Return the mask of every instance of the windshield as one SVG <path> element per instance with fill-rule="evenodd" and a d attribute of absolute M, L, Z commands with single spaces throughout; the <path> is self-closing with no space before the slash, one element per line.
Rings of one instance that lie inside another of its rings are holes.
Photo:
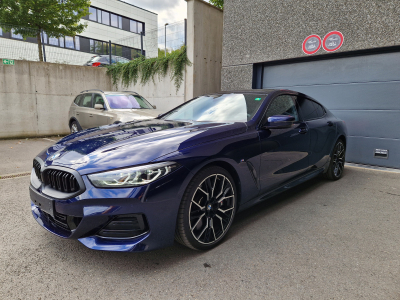
<path fill-rule="evenodd" d="M 133 95 L 122 94 L 118 95 L 106 95 L 107 100 L 111 109 L 153 109 L 153 108 L 149 102 L 141 96 L 137 95 Z"/>
<path fill-rule="evenodd" d="M 203 96 L 196 98 L 184 105 L 163 116 L 162 119 L 173 120 L 211 121 L 214 122 L 247 122 L 253 117 L 265 99 L 266 95 L 248 94 L 224 94 L 222 95 L 213 95 Z"/>

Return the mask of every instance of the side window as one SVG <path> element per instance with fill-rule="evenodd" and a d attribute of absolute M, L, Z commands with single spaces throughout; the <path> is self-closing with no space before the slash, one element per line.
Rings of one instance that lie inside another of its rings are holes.
<path fill-rule="evenodd" d="M 317 110 L 316 109 L 318 118 L 320 118 L 324 116 L 326 112 L 325 113 L 325 109 L 322 106 L 315 102 L 312 103 L 316 106 Z"/>
<path fill-rule="evenodd" d="M 299 118 L 295 103 L 296 96 L 286 95 L 281 95 L 271 101 L 272 102 L 268 108 L 266 114 L 264 118 L 265 122 L 266 122 L 269 117 L 276 115 L 289 115 L 294 117 L 295 121 L 299 121 Z"/>
<path fill-rule="evenodd" d="M 75 98 L 74 103 L 79 106 L 82 96 L 83 95 L 79 95 Z"/>
<path fill-rule="evenodd" d="M 298 100 L 299 105 L 302 116 L 304 121 L 305 121 L 322 117 L 325 113 L 323 107 L 313 101 L 303 98 Z"/>
<path fill-rule="evenodd" d="M 81 104 L 80 106 L 84 107 L 91 108 L 93 107 L 92 103 L 91 99 L 92 101 L 92 94 L 84 94 L 83 98 L 82 99 Z"/>
<path fill-rule="evenodd" d="M 94 105 L 98 104 L 102 104 L 105 108 L 105 105 L 103 97 L 99 94 L 94 94 Z"/>

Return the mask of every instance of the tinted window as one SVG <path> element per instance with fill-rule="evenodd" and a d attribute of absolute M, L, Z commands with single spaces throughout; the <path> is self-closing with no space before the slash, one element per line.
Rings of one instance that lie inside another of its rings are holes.
<path fill-rule="evenodd" d="M 83 99 L 82 97 L 81 105 L 79 106 L 91 108 L 93 107 L 92 104 L 91 97 L 92 99 L 92 94 L 84 94 Z"/>
<path fill-rule="evenodd" d="M 211 121 L 216 122 L 245 122 L 251 119 L 255 114 L 265 99 L 266 95 L 246 94 L 224 94 L 222 95 L 215 95 L 203 96 L 196 98 L 162 117 L 162 119 L 175 120 Z"/>
<path fill-rule="evenodd" d="M 266 122 L 269 117 L 276 115 L 289 115 L 294 117 L 295 121 L 299 121 L 299 118 L 295 103 L 296 96 L 286 95 L 280 95 L 272 101 L 267 110 L 265 117 L 264 118 Z"/>
<path fill-rule="evenodd" d="M 153 108 L 143 97 L 136 95 L 130 95 L 122 94 L 120 95 L 106 95 L 107 100 L 111 109 L 153 109 Z"/>
<path fill-rule="evenodd" d="M 316 108 L 318 118 L 323 117 L 325 115 L 325 111 L 323 107 L 322 106 L 315 102 L 313 102 L 313 103 Z"/>
<path fill-rule="evenodd" d="M 309 120 L 317 118 L 322 117 L 325 113 L 322 107 L 318 104 L 313 101 L 303 98 L 298 101 L 303 120 Z"/>

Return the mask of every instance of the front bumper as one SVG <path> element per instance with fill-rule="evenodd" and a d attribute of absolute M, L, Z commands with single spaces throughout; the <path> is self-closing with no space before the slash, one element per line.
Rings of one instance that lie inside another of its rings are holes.
<path fill-rule="evenodd" d="M 100 189 L 93 186 L 86 176 L 82 176 L 86 188 L 83 193 L 73 198 L 64 200 L 52 198 L 43 194 L 40 188 L 36 189 L 34 186 L 30 185 L 31 208 L 33 216 L 38 223 L 48 231 L 60 237 L 70 239 L 77 239 L 90 249 L 112 251 L 149 251 L 173 245 L 177 214 L 184 189 L 182 178 L 186 178 L 189 172 L 186 168 L 182 167 L 169 175 L 157 181 L 145 186 L 133 188 L 107 189 Z M 146 226 L 139 234 L 128 238 L 111 237 L 105 237 L 100 234 L 112 222 L 118 218 L 131 215 L 143 217 Z"/>

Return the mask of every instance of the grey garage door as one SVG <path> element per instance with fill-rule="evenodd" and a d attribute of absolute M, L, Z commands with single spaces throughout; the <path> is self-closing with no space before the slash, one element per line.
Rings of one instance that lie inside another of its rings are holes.
<path fill-rule="evenodd" d="M 346 160 L 350 162 L 396 168 L 400 168 L 400 53 L 381 54 L 299 63 L 271 66 L 264 66 L 263 83 L 263 88 L 286 88 L 305 93 L 322 103 L 339 118 L 345 121 L 348 129 L 348 147 Z M 389 150 L 388 159 L 380 158 L 375 156 L 376 149 Z"/>

